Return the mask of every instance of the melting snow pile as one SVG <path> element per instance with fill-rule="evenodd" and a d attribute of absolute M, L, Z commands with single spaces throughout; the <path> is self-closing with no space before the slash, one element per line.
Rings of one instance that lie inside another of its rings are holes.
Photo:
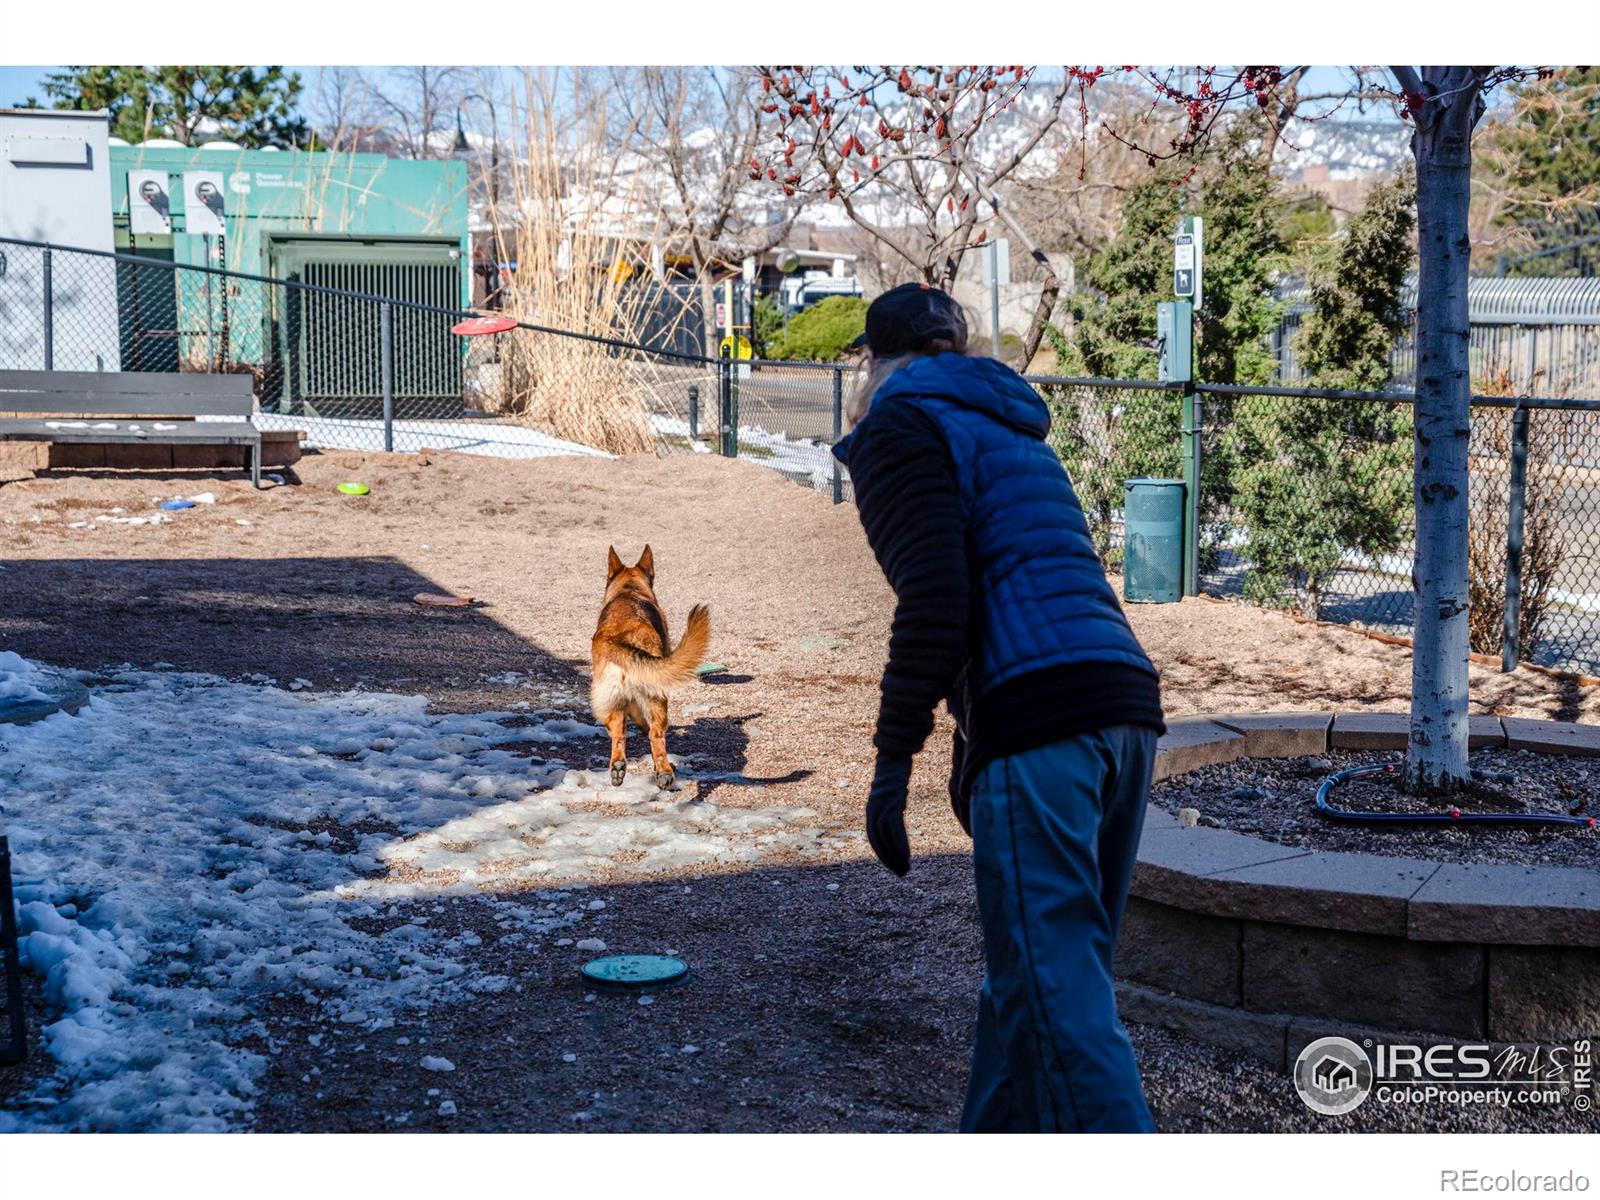
<path fill-rule="evenodd" d="M 30 663 L 14 652 L 0 651 L 0 706 L 7 703 L 16 704 L 48 700 L 49 696 L 38 686 L 44 681 L 41 673 Z"/>
<path fill-rule="evenodd" d="M 558 887 L 608 863 L 639 871 L 676 869 L 704 862 L 749 862 L 779 847 L 815 851 L 820 841 L 806 810 L 740 811 L 657 796 L 639 771 L 620 792 L 538 755 L 565 738 L 600 734 L 592 725 L 518 713 L 428 714 L 424 698 L 377 693 L 307 694 L 193 674 L 119 672 L 76 717 L 58 715 L 28 726 L 0 725 L 0 781 L 13 853 L 24 962 L 44 980 L 43 1038 L 57 1071 L 0 1111 L 0 1129 L 211 1130 L 245 1122 L 277 1041 L 265 1014 L 291 1002 L 320 1020 L 376 1030 L 445 1002 L 519 984 L 504 975 L 478 977 L 462 960 L 479 938 L 434 929 L 413 900 L 451 890 L 521 888 L 491 902 L 508 946 L 574 926 L 592 911 Z M 0 681 L 29 676 L 0 654 Z"/>
<path fill-rule="evenodd" d="M 711 864 L 750 864 L 777 851 L 814 852 L 826 842 L 813 810 L 801 808 L 733 808 L 657 791 L 650 781 L 649 760 L 632 765 L 621 789 L 611 787 L 607 771 L 568 770 L 556 785 L 509 802 L 484 807 L 421 836 L 384 848 L 379 855 L 387 865 L 412 867 L 426 877 L 443 873 L 465 887 L 534 882 L 568 882 L 588 879 L 606 867 L 624 874 L 662 873 Z M 347 894 L 410 894 L 419 884 L 377 879 L 343 888 Z"/>

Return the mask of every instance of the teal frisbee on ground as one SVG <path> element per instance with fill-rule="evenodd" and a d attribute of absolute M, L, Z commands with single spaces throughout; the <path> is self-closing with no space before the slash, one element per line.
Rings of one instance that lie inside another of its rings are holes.
<path fill-rule="evenodd" d="M 696 669 L 696 673 L 700 675 L 706 675 L 724 672 L 728 669 L 724 664 L 713 662 L 700 664 Z"/>
<path fill-rule="evenodd" d="M 682 982 L 689 975 L 689 967 L 681 960 L 667 955 L 616 955 L 592 960 L 582 966 L 582 973 L 586 980 L 602 988 L 617 990 L 635 990 L 668 986 Z"/>

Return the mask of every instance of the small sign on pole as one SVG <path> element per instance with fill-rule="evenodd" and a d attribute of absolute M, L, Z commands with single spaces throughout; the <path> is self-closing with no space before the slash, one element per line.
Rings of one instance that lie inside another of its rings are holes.
<path fill-rule="evenodd" d="M 1203 218 L 1196 217 L 1182 217 L 1175 242 L 1173 285 L 1175 296 L 1190 300 L 1197 311 L 1201 306 L 1202 298 L 1203 248 Z"/>

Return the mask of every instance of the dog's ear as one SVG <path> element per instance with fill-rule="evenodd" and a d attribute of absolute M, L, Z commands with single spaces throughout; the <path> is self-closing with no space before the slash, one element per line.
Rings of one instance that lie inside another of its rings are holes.
<path fill-rule="evenodd" d="M 653 554 L 651 547 L 647 544 L 636 566 L 653 582 L 654 573 Z"/>
<path fill-rule="evenodd" d="M 614 547 L 608 547 L 608 580 L 614 577 L 624 569 L 624 565 L 616 552 Z"/>

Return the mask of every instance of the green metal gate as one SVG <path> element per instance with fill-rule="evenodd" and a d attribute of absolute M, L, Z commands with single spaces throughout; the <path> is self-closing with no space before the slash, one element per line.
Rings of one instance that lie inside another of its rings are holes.
<path fill-rule="evenodd" d="M 328 417 L 377 418 L 382 412 L 381 305 L 376 301 L 293 288 L 273 288 L 271 341 L 281 368 L 281 388 L 266 400 L 281 411 Z M 279 235 L 268 235 L 269 274 L 281 279 L 458 311 L 461 305 L 462 277 L 459 243 L 450 238 Z M 417 419 L 447 419 L 463 413 L 461 341 L 450 333 L 451 316 L 397 305 L 393 310 L 395 417 Z"/>

